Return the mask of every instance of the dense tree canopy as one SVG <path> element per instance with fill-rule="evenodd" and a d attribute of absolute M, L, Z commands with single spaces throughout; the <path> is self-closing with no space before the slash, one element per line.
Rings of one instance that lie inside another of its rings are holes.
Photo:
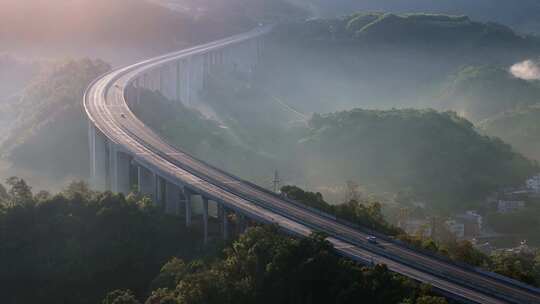
<path fill-rule="evenodd" d="M 316 209 L 328 213 L 366 228 L 372 229 L 380 232 L 392 235 L 396 235 L 403 232 L 401 230 L 387 223 L 382 214 L 382 207 L 379 202 L 366 200 L 361 202 L 354 200 L 337 205 L 331 205 L 324 200 L 322 194 L 305 191 L 295 186 L 285 186 L 281 188 L 281 193 L 288 198 Z"/>
<path fill-rule="evenodd" d="M 21 178 L 9 178 L 8 203 L 0 204 L 0 279 L 4 285 L 1 293 L 4 303 L 38 302 L 43 303 L 95 303 L 102 299 L 104 304 L 136 304 L 146 297 L 147 303 L 357 303 L 360 299 L 378 303 L 416 303 L 432 297 L 428 287 L 422 287 L 405 278 L 391 273 L 382 265 L 366 268 L 337 256 L 324 235 L 316 234 L 306 240 L 282 236 L 275 227 L 253 227 L 218 255 L 205 255 L 213 251 L 211 246 L 202 251 L 196 234 L 185 229 L 178 218 L 164 214 L 147 199 L 133 194 L 126 199 L 121 195 L 93 192 L 82 182 L 74 182 L 61 193 L 53 196 L 49 194 L 32 195 L 31 189 Z"/>
<path fill-rule="evenodd" d="M 307 239 L 296 239 L 280 236 L 274 228 L 251 228 L 226 250 L 223 257 L 211 263 L 196 261 L 189 263 L 175 259 L 166 264 L 153 284 L 154 290 L 146 303 L 263 303 L 357 303 L 363 301 L 370 303 L 429 303 L 447 303 L 443 298 L 430 297 L 427 289 L 423 289 L 411 281 L 390 273 L 384 265 L 378 265 L 373 268 L 366 268 L 336 256 L 332 251 L 332 247 L 319 233 Z"/>
<path fill-rule="evenodd" d="M 445 226 L 438 224 L 433 227 L 433 233 L 432 237 L 437 239 L 427 238 L 422 236 L 408 235 L 402 230 L 387 223 L 381 215 L 380 205 L 375 202 L 368 202 L 359 203 L 353 200 L 341 205 L 331 205 L 326 202 L 321 194 L 305 191 L 295 186 L 286 186 L 281 189 L 283 194 L 289 198 L 313 208 L 329 213 L 365 228 L 369 228 L 379 232 L 394 236 L 399 240 L 406 243 L 410 246 L 426 252 L 439 255 L 453 261 L 483 268 L 535 286 L 540 286 L 540 251 L 534 252 L 521 252 L 517 253 L 507 252 L 497 252 L 488 256 L 474 247 L 472 243 L 466 240 L 458 241 L 455 236 L 447 231 Z M 517 226 L 529 228 L 533 234 L 537 231 L 529 227 L 538 227 L 538 222 L 532 219 L 538 216 L 538 207 L 530 217 L 528 221 L 521 222 L 524 215 L 515 215 L 509 218 Z M 498 220 L 490 217 L 489 221 Z M 428 297 L 426 301 L 433 300 Z M 511 226 L 510 222 L 505 224 Z"/>
<path fill-rule="evenodd" d="M 149 282 L 159 271 L 162 264 L 172 256 L 190 257 L 199 251 L 198 235 L 185 229 L 181 221 L 174 217 L 165 215 L 147 200 L 132 195 L 128 200 L 121 195 L 91 192 L 83 183 L 74 183 L 62 193 L 52 196 L 33 196 L 30 188 L 22 179 L 12 178 L 8 180 L 10 188 L 6 202 L 0 210 L 0 279 L 3 283 L 1 294 L 3 303 L 96 303 L 103 298 L 107 291 L 117 289 L 130 289 L 140 296 L 145 293 Z"/>

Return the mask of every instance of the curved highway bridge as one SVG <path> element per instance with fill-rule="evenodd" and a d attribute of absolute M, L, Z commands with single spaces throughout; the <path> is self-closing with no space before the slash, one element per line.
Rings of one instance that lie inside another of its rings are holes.
<path fill-rule="evenodd" d="M 440 292 L 457 300 L 468 303 L 540 303 L 540 291 L 509 279 L 468 267 L 462 267 L 445 260 L 418 252 L 383 236 L 378 244 L 370 244 L 366 240 L 369 233 L 338 220 L 329 215 L 305 207 L 218 169 L 171 146 L 141 122 L 130 110 L 130 105 L 143 102 L 141 94 L 144 90 L 158 92 L 172 102 L 181 102 L 189 106 L 197 103 L 206 87 L 210 73 L 217 68 L 228 71 L 249 74 L 257 63 L 264 45 L 264 36 L 272 30 L 268 27 L 260 27 L 253 31 L 155 58 L 113 71 L 92 83 L 85 94 L 84 106 L 89 119 L 89 136 L 92 182 L 97 189 L 128 193 L 135 184 L 142 193 L 149 195 L 167 212 L 182 215 L 188 225 L 193 225 L 192 220 L 198 213 L 206 242 L 209 232 L 209 219 L 217 218 L 223 237 L 227 238 L 232 226 L 230 218 L 237 218 L 237 228 L 247 221 L 276 224 L 286 233 L 297 236 L 308 236 L 315 231 L 325 232 L 338 253 L 365 264 L 380 263 L 386 264 L 391 270 L 421 282 L 430 284 Z"/>

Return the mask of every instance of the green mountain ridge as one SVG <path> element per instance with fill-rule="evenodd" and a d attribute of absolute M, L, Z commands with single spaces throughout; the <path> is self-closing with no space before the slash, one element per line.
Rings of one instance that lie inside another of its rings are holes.
<path fill-rule="evenodd" d="M 0 146 L 3 158 L 11 164 L 12 175 L 19 170 L 35 172 L 48 176 L 52 176 L 54 180 L 66 178 L 86 178 L 88 174 L 88 157 L 87 124 L 82 105 L 83 92 L 91 81 L 108 70 L 110 66 L 103 62 L 84 59 L 79 61 L 69 60 L 52 63 L 46 67 L 42 73 L 34 79 L 24 91 L 20 99 L 14 101 L 10 106 L 12 125 L 7 136 Z"/>
<path fill-rule="evenodd" d="M 540 143 L 538 139 L 540 135 L 540 108 L 537 105 L 533 106 L 520 108 L 505 112 L 485 120 L 479 123 L 479 127 L 482 131 L 491 136 L 496 136 L 511 144 L 519 151 L 530 158 L 540 161 Z"/>
<path fill-rule="evenodd" d="M 425 47 L 448 47 L 453 48 L 458 47 L 462 48 L 467 47 L 502 47 L 513 48 L 539 46 L 538 41 L 532 37 L 519 35 L 507 26 L 491 22 L 485 23 L 471 20 L 468 16 L 457 16 L 437 14 L 426 14 L 420 13 L 400 14 L 376 12 L 370 13 L 359 12 L 354 14 L 332 19 L 312 19 L 283 26 L 283 32 L 291 36 L 296 36 L 302 41 L 311 40 L 357 40 L 363 42 L 397 44 L 395 45 L 410 44 Z"/>
<path fill-rule="evenodd" d="M 310 135 L 302 139 L 300 146 L 304 152 L 308 178 L 320 179 L 330 184 L 335 177 L 353 180 L 365 185 L 374 184 L 381 190 L 395 193 L 410 189 L 421 198 L 433 202 L 433 207 L 445 209 L 464 208 L 484 199 L 487 194 L 502 187 L 522 184 L 526 178 L 538 171 L 538 165 L 517 153 L 507 144 L 498 139 L 480 135 L 471 123 L 452 112 L 439 113 L 433 110 L 417 110 L 411 109 L 383 111 L 355 109 L 355 110 L 315 116 L 310 123 Z"/>
<path fill-rule="evenodd" d="M 510 73 L 508 69 L 494 65 L 487 65 L 485 66 L 468 66 L 460 69 L 455 75 L 451 75 L 446 82 L 441 95 L 438 99 L 439 107 L 446 109 L 452 109 L 458 112 L 462 115 L 476 122 L 480 121 L 517 108 L 529 106 L 540 102 L 540 84 L 533 82 L 517 78 Z"/>
<path fill-rule="evenodd" d="M 465 0 L 410 0 L 406 1 L 384 0 L 294 0 L 294 2 L 306 8 L 311 10 L 313 14 L 317 16 L 330 17 L 346 14 L 351 11 L 389 11 L 397 13 L 422 12 L 428 13 L 458 15 L 467 15 L 477 20 L 488 22 L 496 22 L 510 26 L 524 33 L 540 33 L 540 23 L 537 17 L 540 11 L 540 3 L 535 0 L 508 1 L 504 0 L 477 0 L 473 1 Z"/>

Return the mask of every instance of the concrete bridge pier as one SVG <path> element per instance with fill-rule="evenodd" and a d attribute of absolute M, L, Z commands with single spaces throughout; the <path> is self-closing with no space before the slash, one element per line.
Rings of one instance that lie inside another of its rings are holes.
<path fill-rule="evenodd" d="M 175 68 L 175 75 L 174 80 L 175 78 L 175 101 L 177 102 L 181 102 L 182 100 L 181 96 L 182 88 L 181 86 L 182 82 L 182 75 L 181 60 L 178 60 L 174 62 Z"/>
<path fill-rule="evenodd" d="M 183 79 L 184 87 L 184 97 L 182 101 L 186 104 L 184 105 L 190 105 L 192 96 L 191 97 L 192 80 L 191 65 L 192 67 L 191 56 L 190 58 L 183 60 L 183 70 L 184 74 Z"/>
<path fill-rule="evenodd" d="M 156 174 L 155 175 L 155 203 L 159 206 L 161 210 L 165 209 L 166 186 L 166 182 L 163 178 Z"/>
<path fill-rule="evenodd" d="M 178 186 L 167 181 L 163 181 L 165 189 L 164 208 L 165 213 L 170 214 L 179 214 L 178 208 L 180 203 L 180 189 Z"/>
<path fill-rule="evenodd" d="M 203 229 L 204 237 L 203 235 L 204 244 L 207 244 L 208 242 L 208 231 L 209 211 L 209 200 L 205 197 L 204 196 L 202 197 L 203 201 Z"/>
<path fill-rule="evenodd" d="M 246 229 L 246 219 L 245 215 L 239 212 L 236 212 L 235 215 L 236 215 L 237 223 L 237 232 L 239 235 L 244 233 Z"/>
<path fill-rule="evenodd" d="M 160 69 L 156 68 L 155 67 L 152 71 L 152 89 L 155 93 L 157 91 L 159 92 L 161 88 L 160 73 Z"/>
<path fill-rule="evenodd" d="M 202 55 L 203 57 L 203 90 L 205 90 L 208 86 L 211 70 L 212 60 L 212 53 L 206 53 Z"/>
<path fill-rule="evenodd" d="M 166 65 L 165 67 L 161 67 L 157 68 L 158 83 L 158 90 L 165 96 L 166 96 L 165 91 L 166 93 L 165 87 L 166 89 L 165 85 L 166 75 L 165 77 L 166 70 L 165 72 Z"/>
<path fill-rule="evenodd" d="M 222 235 L 224 240 L 228 240 L 229 238 L 229 225 L 230 227 L 229 218 L 229 212 L 227 208 L 222 204 L 220 204 L 220 212 L 222 223 Z"/>
<path fill-rule="evenodd" d="M 186 188 L 184 188 L 183 193 L 184 191 L 185 203 L 185 221 L 186 227 L 190 227 L 192 223 L 193 210 L 192 201 L 192 196 L 194 193 L 190 190 Z"/>
<path fill-rule="evenodd" d="M 204 55 L 198 55 L 193 57 L 193 62 L 192 69 L 191 73 L 193 74 L 193 83 L 192 83 L 194 95 L 191 101 L 196 103 L 200 101 L 202 93 L 204 89 L 204 80 L 205 76 L 204 65 Z"/>
<path fill-rule="evenodd" d="M 93 188 L 100 191 L 104 191 L 108 189 L 107 177 L 109 168 L 108 167 L 108 141 L 104 135 L 89 122 L 89 136 L 90 158 L 90 169 L 91 179 L 90 183 Z"/>
<path fill-rule="evenodd" d="M 116 161 L 116 169 L 117 173 L 116 176 L 117 180 L 116 182 L 117 192 L 127 194 L 131 191 L 132 182 L 131 181 L 131 165 L 132 159 L 130 155 L 121 152 L 117 152 Z"/>
<path fill-rule="evenodd" d="M 171 101 L 176 101 L 175 70 L 175 65 L 171 63 L 163 65 L 160 69 L 161 73 L 160 72 L 161 78 L 161 86 L 160 91 L 164 97 Z"/>
<path fill-rule="evenodd" d="M 141 100 L 141 92 L 142 94 L 141 82 L 140 77 L 139 77 L 135 79 L 135 102 L 138 106 L 140 104 Z"/>
<path fill-rule="evenodd" d="M 118 180 L 119 176 L 118 171 L 118 158 L 117 160 L 118 152 L 115 144 L 109 141 L 107 147 L 108 155 L 109 159 L 108 164 L 108 180 L 109 190 L 115 193 L 119 192 L 118 191 Z"/>
<path fill-rule="evenodd" d="M 147 169 L 143 166 L 139 164 L 137 167 L 138 171 L 137 173 L 138 177 L 138 190 L 141 195 L 149 196 L 153 201 L 155 201 L 156 175 L 151 171 Z"/>

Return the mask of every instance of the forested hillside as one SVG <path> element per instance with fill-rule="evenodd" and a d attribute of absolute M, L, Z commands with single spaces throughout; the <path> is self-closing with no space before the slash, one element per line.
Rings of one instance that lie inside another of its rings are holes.
<path fill-rule="evenodd" d="M 276 229 L 268 228 L 255 228 L 250 230 L 226 249 L 221 257 L 212 263 L 187 263 L 175 258 L 165 265 L 153 284 L 153 291 L 146 303 L 173 303 L 177 304 L 190 303 L 226 304 L 245 303 L 291 303 L 357 303 L 362 300 L 370 303 L 391 304 L 396 303 L 441 304 L 447 303 L 444 298 L 433 296 L 427 286 L 422 286 L 389 272 L 385 265 L 377 265 L 372 268 L 366 268 L 337 256 L 333 253 L 331 244 L 324 240 L 324 236 L 317 234 L 308 239 L 299 240 L 278 235 Z M 105 303 L 112 304 L 114 300 L 124 298 L 125 292 L 118 291 L 110 295 Z M 137 303 L 133 301 L 124 303 Z"/>
<path fill-rule="evenodd" d="M 145 102 L 134 106 L 132 110 L 139 117 L 152 129 L 165 138 L 179 149 L 232 173 L 254 181 L 259 182 L 269 175 L 272 167 L 271 156 L 256 149 L 251 145 L 247 144 L 246 138 L 241 137 L 229 128 L 216 120 L 208 118 L 195 109 L 186 107 L 180 103 L 171 102 L 167 100 L 160 94 L 144 90 L 143 97 Z M 250 136 L 257 136 L 258 134 L 247 131 Z"/>
<path fill-rule="evenodd" d="M 540 33 L 540 23 L 537 18 L 540 11 L 540 4 L 534 0 L 521 0 L 512 2 L 504 0 L 477 0 L 473 1 L 465 0 L 411 0 L 405 1 L 383 0 L 291 0 L 291 2 L 303 4 L 305 8 L 310 8 L 315 15 L 320 16 L 327 16 L 344 15 L 351 11 L 387 11 L 399 13 L 421 12 L 432 13 L 460 15 L 468 15 L 477 20 L 498 22 L 515 28 L 524 33 Z"/>
<path fill-rule="evenodd" d="M 276 112 L 266 102 L 264 98 L 255 103 L 249 101 L 254 95 L 252 88 L 231 91 L 229 95 L 217 95 L 209 99 L 222 104 L 218 109 L 220 122 L 204 117 L 197 112 L 179 105 L 172 105 L 158 95 L 149 95 L 144 98 L 151 102 L 137 106 L 136 111 L 150 126 L 179 147 L 202 159 L 245 178 L 255 181 L 264 187 L 269 187 L 273 170 L 277 168 L 290 181 L 316 188 L 326 188 L 337 187 L 350 180 L 357 182 L 369 192 L 378 194 L 387 193 L 412 192 L 419 200 L 428 201 L 430 206 L 441 211 L 460 210 L 473 207 L 498 188 L 522 184 L 526 178 L 537 172 L 540 168 L 500 140 L 479 134 L 472 123 L 452 112 L 438 112 L 434 110 L 397 109 L 389 110 L 370 110 L 356 109 L 328 114 L 314 114 L 306 124 L 283 124 L 284 119 L 276 114 L 270 115 L 279 128 L 269 125 L 267 114 Z M 262 114 L 254 109 L 266 109 Z M 219 96 L 227 96 L 223 99 L 213 100 Z"/>
<path fill-rule="evenodd" d="M 509 143 L 522 153 L 532 159 L 540 160 L 540 143 L 538 139 L 540 135 L 540 109 L 536 106 L 525 107 L 506 112 L 481 122 L 479 126 L 483 132 L 492 136 L 497 136 Z"/>
<path fill-rule="evenodd" d="M 291 36 L 297 35 L 302 41 L 331 39 L 338 40 L 356 40 L 360 43 L 384 43 L 403 46 L 412 45 L 416 47 L 450 48 L 493 47 L 505 46 L 513 48 L 530 46 L 533 42 L 515 33 L 508 27 L 494 23 L 483 23 L 471 20 L 468 16 L 459 16 L 419 14 L 367 13 L 357 13 L 343 17 L 332 19 L 314 19 L 299 23 L 299 28 L 288 26 L 284 26 Z"/>
<path fill-rule="evenodd" d="M 540 102 L 540 84 L 536 82 L 528 81 L 515 77 L 506 69 L 499 66 L 469 66 L 461 69 L 454 75 L 449 76 L 438 99 L 439 104 L 438 107 L 448 109 L 452 109 L 456 111 L 461 115 L 476 122 L 496 116 L 502 113 L 536 104 Z"/>
<path fill-rule="evenodd" d="M 4 283 L 0 293 L 3 303 L 99 303 L 108 291 L 119 288 L 130 288 L 139 296 L 146 294 L 149 282 L 158 274 L 161 266 L 173 256 L 189 258 L 202 253 L 197 233 L 186 229 L 180 220 L 172 216 L 165 215 L 147 199 L 134 195 L 127 197 L 105 193 L 94 193 L 83 183 L 77 182 L 72 184 L 61 193 L 55 195 L 45 192 L 32 193 L 31 189 L 22 179 L 12 178 L 8 180 L 9 187 L 0 200 L 0 280 Z"/>
<path fill-rule="evenodd" d="M 337 256 L 324 236 L 318 234 L 304 240 L 283 236 L 274 227 L 254 227 L 222 249 L 219 240 L 203 248 L 200 236 L 202 232 L 194 228 L 186 229 L 181 218 L 163 214 L 149 199 L 133 194 L 127 196 L 93 192 L 83 183 L 74 183 L 57 195 L 41 192 L 34 195 L 23 179 L 9 178 L 7 191 L 0 191 L 0 227 L 9 233 L 0 233 L 0 279 L 4 283 L 0 293 L 3 303 L 92 303 L 119 304 L 154 303 L 186 304 L 191 303 L 353 303 L 364 300 L 385 304 L 401 303 L 436 304 L 447 303 L 443 298 L 433 296 L 429 288 L 392 273 L 383 264 L 367 268 Z"/>
<path fill-rule="evenodd" d="M 48 64 L 38 76 L 28 85 L 19 98 L 3 106 L 9 108 L 9 116 L 5 117 L 10 124 L 7 136 L 0 146 L 3 159 L 9 161 L 11 174 L 22 170 L 37 178 L 41 176 L 47 176 L 52 179 L 47 185 L 55 184 L 54 180 L 59 182 L 68 177 L 84 178 L 88 177 L 88 157 L 87 124 L 82 105 L 83 93 L 90 82 L 111 68 L 107 64 L 99 60 L 95 61 L 84 59 L 78 61 L 68 60 Z M 9 174 L 3 171 L 3 175 Z"/>
<path fill-rule="evenodd" d="M 441 105 L 452 75 L 457 75 L 466 67 L 493 66 L 504 71 L 517 62 L 536 57 L 540 48 L 538 39 L 520 35 L 509 28 L 496 23 L 482 23 L 465 16 L 414 14 L 403 15 L 388 13 L 355 13 L 340 18 L 314 19 L 286 24 L 277 29 L 260 71 L 260 83 L 276 92 L 282 97 L 291 101 L 293 106 L 305 112 L 328 112 L 358 107 L 384 109 L 395 107 L 433 107 L 439 109 L 462 110 Z M 447 105 L 458 104 L 461 100 L 448 100 Z"/>
<path fill-rule="evenodd" d="M 357 109 L 350 111 L 324 115 L 315 115 L 310 122 L 310 135 L 299 141 L 308 179 L 319 179 L 323 182 L 330 183 L 337 178 L 356 180 L 363 184 L 373 184 L 381 190 L 395 192 L 410 189 L 419 196 L 432 202 L 433 207 L 445 209 L 460 209 L 482 199 L 489 193 L 501 187 L 521 184 L 529 176 L 537 172 L 538 166 L 517 153 L 508 145 L 497 139 L 483 136 L 477 133 L 471 123 L 451 112 L 440 113 L 430 110 L 407 110 L 373 111 Z"/>

